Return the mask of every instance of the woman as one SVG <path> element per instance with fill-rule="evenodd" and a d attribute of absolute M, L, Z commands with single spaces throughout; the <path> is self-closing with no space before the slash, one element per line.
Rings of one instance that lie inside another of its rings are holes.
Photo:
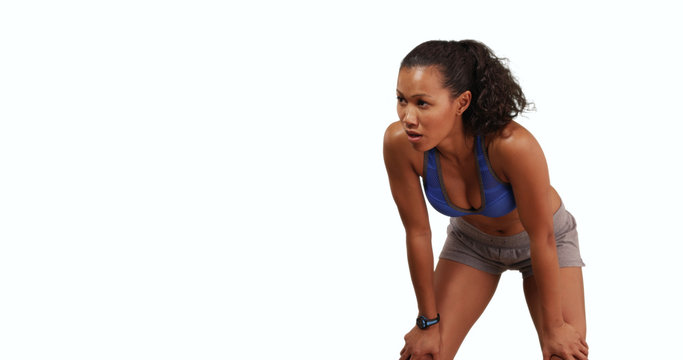
<path fill-rule="evenodd" d="M 503 271 L 516 268 L 522 272 L 524 292 L 530 313 L 537 331 L 544 359 L 587 360 L 586 325 L 583 293 L 582 266 L 574 218 L 566 211 L 558 194 L 550 184 L 547 166 L 542 150 L 533 136 L 513 119 L 528 106 L 524 94 L 507 67 L 484 44 L 470 40 L 458 41 L 428 41 L 416 47 L 402 60 L 397 83 L 397 109 L 400 120 L 389 126 L 384 136 L 384 158 L 392 192 L 406 232 L 408 261 L 419 310 L 416 326 L 406 334 L 400 360 L 452 359 L 469 330 L 490 301 Z M 447 240 L 434 271 L 430 227 L 421 182 L 428 200 L 440 212 L 451 217 Z"/>

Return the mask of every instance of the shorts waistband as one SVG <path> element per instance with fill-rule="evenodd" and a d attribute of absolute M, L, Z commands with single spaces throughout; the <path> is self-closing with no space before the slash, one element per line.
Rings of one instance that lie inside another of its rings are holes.
<path fill-rule="evenodd" d="M 508 248 L 517 248 L 529 246 L 529 237 L 526 231 L 511 235 L 505 236 L 498 236 L 485 233 L 480 230 L 460 217 L 451 217 L 450 222 L 449 231 L 460 232 L 468 238 L 487 245 Z M 562 225 L 566 220 L 568 213 L 565 208 L 563 202 L 553 216 L 554 229 L 556 233 L 560 227 L 566 227 Z"/>

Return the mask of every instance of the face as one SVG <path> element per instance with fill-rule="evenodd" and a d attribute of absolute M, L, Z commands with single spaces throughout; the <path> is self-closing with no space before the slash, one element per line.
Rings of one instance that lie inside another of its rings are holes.
<path fill-rule="evenodd" d="M 458 124 L 462 121 L 458 119 L 463 110 L 461 96 L 453 99 L 450 90 L 442 86 L 442 74 L 435 66 L 424 67 L 402 68 L 399 73 L 397 87 L 397 109 L 398 115 L 409 140 L 417 151 L 426 151 L 436 146 L 459 129 Z"/>

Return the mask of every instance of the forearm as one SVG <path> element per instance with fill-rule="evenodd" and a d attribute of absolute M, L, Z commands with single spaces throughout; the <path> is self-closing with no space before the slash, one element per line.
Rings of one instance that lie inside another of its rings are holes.
<path fill-rule="evenodd" d="M 542 322 L 541 326 L 545 331 L 562 325 L 564 321 L 562 312 L 559 264 L 557 254 L 554 234 L 546 237 L 531 238 L 531 259 L 534 276 L 539 294 Z"/>
<path fill-rule="evenodd" d="M 406 237 L 408 260 L 411 277 L 417 300 L 419 314 L 431 318 L 435 318 L 437 313 L 433 282 L 434 270 L 434 258 L 431 243 L 431 234 L 416 236 L 415 235 Z"/>

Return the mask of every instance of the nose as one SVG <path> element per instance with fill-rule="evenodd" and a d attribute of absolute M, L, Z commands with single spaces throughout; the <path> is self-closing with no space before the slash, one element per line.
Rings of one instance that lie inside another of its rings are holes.
<path fill-rule="evenodd" d="M 419 125 L 418 124 L 417 116 L 414 111 L 412 111 L 409 109 L 405 109 L 402 113 L 400 119 L 402 123 L 403 123 L 405 128 L 410 129 L 415 128 Z"/>

